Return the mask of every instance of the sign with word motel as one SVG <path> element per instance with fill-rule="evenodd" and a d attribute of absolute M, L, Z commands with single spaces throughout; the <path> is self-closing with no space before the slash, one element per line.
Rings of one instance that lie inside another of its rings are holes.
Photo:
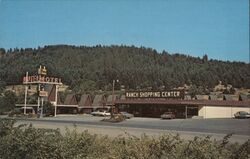
<path fill-rule="evenodd" d="M 37 75 L 33 76 L 29 76 L 23 77 L 23 84 L 36 84 L 40 83 L 40 84 L 44 83 L 45 84 L 58 84 L 58 85 L 62 84 L 62 82 L 61 78 L 52 77 Z"/>

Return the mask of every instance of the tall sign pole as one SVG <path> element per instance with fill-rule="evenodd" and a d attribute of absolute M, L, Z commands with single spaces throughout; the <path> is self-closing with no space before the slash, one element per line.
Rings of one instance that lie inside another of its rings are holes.
<path fill-rule="evenodd" d="M 44 117 L 43 116 L 43 95 L 40 93 L 44 92 L 44 88 L 43 87 L 41 91 L 41 82 L 42 82 L 39 78 L 38 85 L 38 109 L 40 114 L 40 118 Z M 47 73 L 47 71 L 44 65 L 42 69 L 41 64 L 38 70 L 38 75 L 42 77 L 45 77 Z M 41 108 L 39 108 L 40 102 L 41 99 L 42 105 L 41 103 Z"/>
<path fill-rule="evenodd" d="M 40 84 L 38 84 L 38 89 L 37 87 L 38 91 L 38 101 L 37 108 L 37 112 L 39 112 L 38 117 L 39 117 L 41 113 L 40 106 L 40 95 L 39 97 L 40 89 Z"/>
<path fill-rule="evenodd" d="M 27 95 L 28 87 L 27 83 L 28 79 L 28 72 L 26 72 L 26 79 L 25 84 L 26 82 L 25 87 L 25 99 L 24 103 L 25 101 L 24 106 L 24 114 L 26 114 L 27 100 Z"/>
<path fill-rule="evenodd" d="M 57 112 L 57 97 L 58 99 L 57 95 L 58 89 L 58 85 L 55 85 L 55 106 L 54 115 L 56 118 Z"/>
<path fill-rule="evenodd" d="M 44 99 L 45 98 L 41 97 L 41 114 L 40 112 L 41 115 L 39 116 L 43 117 L 43 111 Z"/>

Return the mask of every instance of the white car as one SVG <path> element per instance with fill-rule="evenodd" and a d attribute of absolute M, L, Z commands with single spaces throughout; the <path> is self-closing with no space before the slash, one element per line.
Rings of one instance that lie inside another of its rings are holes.
<path fill-rule="evenodd" d="M 240 111 L 234 114 L 235 118 L 237 118 L 241 119 L 242 117 L 242 119 L 246 118 L 250 118 L 250 113 L 244 111 Z"/>
<path fill-rule="evenodd" d="M 105 111 L 95 111 L 91 113 L 91 115 L 96 116 L 110 116 L 111 114 L 109 112 Z"/>

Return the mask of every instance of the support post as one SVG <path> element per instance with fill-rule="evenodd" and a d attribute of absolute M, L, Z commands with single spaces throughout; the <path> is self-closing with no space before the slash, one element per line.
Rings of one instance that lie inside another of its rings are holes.
<path fill-rule="evenodd" d="M 231 118 L 234 117 L 233 114 L 233 106 L 231 106 Z"/>
<path fill-rule="evenodd" d="M 39 117 L 41 112 L 40 111 L 41 111 L 40 108 L 40 98 L 39 94 L 40 90 L 40 82 L 38 85 L 38 99 L 37 110 L 37 114 L 38 112 L 40 113 L 36 115 L 38 116 L 39 119 Z"/>
<path fill-rule="evenodd" d="M 44 117 L 43 116 L 43 109 L 44 99 L 45 98 L 41 97 L 41 105 L 40 118 Z"/>
<path fill-rule="evenodd" d="M 59 86 L 55 85 L 55 104 L 54 117 L 56 117 L 57 113 L 57 90 L 58 88 L 57 87 Z"/>
<path fill-rule="evenodd" d="M 185 107 L 185 117 L 187 120 L 187 104 Z"/>
<path fill-rule="evenodd" d="M 26 72 L 25 85 L 25 94 L 24 107 L 24 114 L 26 114 L 27 101 L 27 97 L 28 85 L 27 86 L 28 78 L 28 72 Z"/>
<path fill-rule="evenodd" d="M 205 120 L 207 118 L 206 115 L 206 107 L 208 106 L 204 106 L 205 108 L 205 118 L 204 116 Z"/>

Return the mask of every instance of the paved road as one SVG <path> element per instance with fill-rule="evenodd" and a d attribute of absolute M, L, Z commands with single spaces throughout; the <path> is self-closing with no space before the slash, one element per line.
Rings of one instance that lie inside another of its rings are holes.
<path fill-rule="evenodd" d="M 99 121 L 104 117 L 94 117 L 86 115 L 79 115 L 75 116 L 59 116 L 55 118 L 53 117 L 49 118 L 33 119 L 21 120 L 26 121 L 44 123 L 65 124 L 70 124 L 85 125 L 109 127 L 124 128 L 135 128 L 150 129 L 157 130 L 176 131 L 197 132 L 204 133 L 227 134 L 231 134 L 249 136 L 250 138 L 250 119 L 182 119 L 166 120 L 162 120 L 158 118 L 134 118 L 118 123 L 112 123 Z"/>

